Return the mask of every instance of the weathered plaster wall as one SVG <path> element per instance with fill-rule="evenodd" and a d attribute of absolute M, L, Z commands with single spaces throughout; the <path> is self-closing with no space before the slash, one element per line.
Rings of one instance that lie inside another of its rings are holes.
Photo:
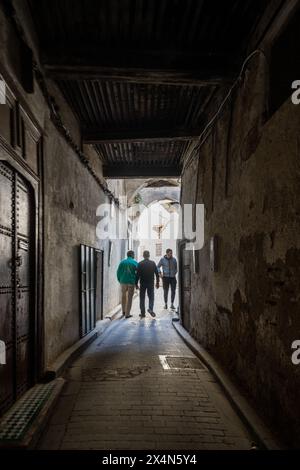
<path fill-rule="evenodd" d="M 99 219 L 96 215 L 98 206 L 104 203 L 109 204 L 109 200 L 92 176 L 82 164 L 71 148 L 57 132 L 51 122 L 47 119 L 45 127 L 46 138 L 44 148 L 45 237 L 45 317 L 46 363 L 51 363 L 62 351 L 79 339 L 79 316 L 80 318 L 78 265 L 79 257 L 79 245 L 84 244 L 104 250 L 103 271 L 103 316 L 120 303 L 120 289 L 116 277 L 116 270 L 122 254 L 122 242 L 114 239 L 110 266 L 108 262 L 108 240 L 99 240 L 96 235 L 96 227 Z M 75 139 L 79 137 L 78 125 L 66 104 L 60 95 L 59 104 L 65 121 Z M 91 147 L 84 146 L 85 154 L 97 175 L 102 178 L 102 165 L 98 155 Z M 122 193 L 122 183 L 118 183 L 116 187 L 109 188 L 118 196 Z M 56 90 L 55 96 L 59 96 L 60 91 Z"/>
<path fill-rule="evenodd" d="M 8 21 L 1 8 L 0 9 L 0 73 L 4 75 L 4 80 L 9 81 L 8 85 L 12 88 L 13 92 L 22 96 L 23 101 L 31 111 L 39 125 L 43 126 L 45 120 L 49 114 L 48 108 L 44 106 L 44 102 L 42 94 L 36 83 L 34 89 L 34 93 L 30 94 L 25 93 L 17 77 L 17 73 L 19 69 L 20 56 L 18 58 L 18 53 L 20 45 L 13 28 L 10 22 Z"/>
<path fill-rule="evenodd" d="M 281 108 L 264 123 L 267 92 L 266 82 L 268 70 L 264 61 L 256 56 L 246 74 L 245 80 L 233 100 L 231 130 L 229 134 L 230 106 L 229 102 L 200 151 L 198 169 L 196 161 L 188 168 L 183 179 L 182 203 L 194 202 L 193 188 L 198 173 L 198 191 L 197 202 L 205 204 L 205 245 L 199 255 L 199 273 L 192 276 L 190 315 L 190 333 L 217 357 L 235 377 L 268 420 L 281 431 L 281 436 L 292 445 L 300 445 L 300 407 L 298 397 L 300 382 L 300 368 L 291 363 L 291 343 L 300 337 L 300 174 L 299 140 L 300 108 L 287 100 Z M 219 236 L 218 272 L 210 271 L 209 240 L 214 234 Z M 227 143 L 228 147 L 228 159 L 226 163 Z"/>
<path fill-rule="evenodd" d="M 80 315 L 79 296 L 79 245 L 83 244 L 104 249 L 104 293 L 103 306 L 104 314 L 119 303 L 119 288 L 115 274 L 120 257 L 120 243 L 116 240 L 110 269 L 108 266 L 108 243 L 96 238 L 96 227 L 98 220 L 96 213 L 97 207 L 103 203 L 109 202 L 95 181 L 63 139 L 58 136 L 52 123 L 48 121 L 46 125 L 47 138 L 45 142 L 44 168 L 45 214 L 45 307 L 46 329 L 45 333 L 47 357 L 45 362 L 50 363 L 67 347 L 73 344 L 79 338 L 79 319 Z"/>

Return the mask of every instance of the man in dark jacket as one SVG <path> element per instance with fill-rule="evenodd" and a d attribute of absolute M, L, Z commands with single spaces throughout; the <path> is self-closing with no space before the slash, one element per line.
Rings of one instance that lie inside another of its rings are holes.
<path fill-rule="evenodd" d="M 164 293 L 165 309 L 167 309 L 169 287 L 171 287 L 171 309 L 175 310 L 174 302 L 176 290 L 176 285 L 177 283 L 176 279 L 177 269 L 177 261 L 173 254 L 172 249 L 167 249 L 166 254 L 159 262 L 157 266 L 158 270 L 162 268 L 163 274 L 163 285 Z"/>
<path fill-rule="evenodd" d="M 152 317 L 155 317 L 155 314 L 153 310 L 154 304 L 154 275 L 156 278 L 156 288 L 159 288 L 159 275 L 157 267 L 155 262 L 150 260 L 150 255 L 149 251 L 144 251 L 143 256 L 144 260 L 139 263 L 137 268 L 136 279 L 136 287 L 138 287 L 138 282 L 140 282 L 140 308 L 141 312 L 140 317 L 143 318 L 145 317 L 145 298 L 146 290 L 149 300 L 149 306 L 148 311 Z"/>

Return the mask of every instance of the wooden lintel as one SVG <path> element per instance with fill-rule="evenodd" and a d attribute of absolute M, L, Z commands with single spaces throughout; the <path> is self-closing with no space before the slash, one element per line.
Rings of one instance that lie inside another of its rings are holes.
<path fill-rule="evenodd" d="M 162 130 L 145 130 L 139 131 L 135 130 L 115 131 L 103 131 L 100 129 L 88 129 L 82 131 L 82 139 L 85 144 L 107 144 L 112 143 L 135 142 L 156 142 L 179 141 L 188 141 L 197 139 L 200 133 L 200 130 L 194 131 L 186 131 L 170 129 Z"/>
<path fill-rule="evenodd" d="M 124 178 L 137 178 L 160 177 L 180 177 L 182 168 L 180 166 L 168 166 L 164 167 L 160 166 L 132 165 L 120 164 L 104 165 L 103 168 L 103 176 L 111 179 Z"/>

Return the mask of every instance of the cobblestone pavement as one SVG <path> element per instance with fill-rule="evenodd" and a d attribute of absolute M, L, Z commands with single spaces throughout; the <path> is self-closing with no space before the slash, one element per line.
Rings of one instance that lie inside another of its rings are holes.
<path fill-rule="evenodd" d="M 158 356 L 176 356 L 192 358 L 192 367 L 203 367 L 178 335 L 172 325 L 172 313 L 162 309 L 162 302 L 158 304 L 156 320 L 149 316 L 140 321 L 137 298 L 133 305 L 133 318 L 117 320 L 110 326 L 103 338 L 99 337 L 68 370 L 65 376 L 68 381 L 39 445 L 39 449 L 144 449 L 178 450 L 185 449 L 249 449 L 251 445 L 251 438 L 212 376 L 205 368 L 164 369 L 165 359 Z M 176 365 L 173 359 L 170 365 Z"/>

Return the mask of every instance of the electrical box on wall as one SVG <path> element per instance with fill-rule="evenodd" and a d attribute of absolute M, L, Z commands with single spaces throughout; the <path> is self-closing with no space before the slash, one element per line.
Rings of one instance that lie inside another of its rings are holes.
<path fill-rule="evenodd" d="M 219 236 L 215 235 L 210 239 L 210 263 L 211 271 L 216 272 L 218 271 L 218 237 Z"/>

